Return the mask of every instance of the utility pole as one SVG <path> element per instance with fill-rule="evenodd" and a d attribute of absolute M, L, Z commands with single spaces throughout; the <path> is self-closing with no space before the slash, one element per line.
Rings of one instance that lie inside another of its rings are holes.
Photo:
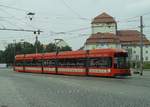
<path fill-rule="evenodd" d="M 14 48 L 14 55 L 13 66 L 14 72 L 15 70 L 15 61 L 16 49 L 16 40 L 13 40 Z"/>
<path fill-rule="evenodd" d="M 38 45 L 37 47 L 38 42 L 37 44 L 38 40 L 37 31 L 34 31 L 35 37 L 36 35 L 35 46 L 35 52 L 37 55 L 38 51 Z"/>
<path fill-rule="evenodd" d="M 14 58 L 15 60 L 16 50 L 16 40 L 13 40 L 14 50 Z"/>
<path fill-rule="evenodd" d="M 143 16 L 140 16 L 140 32 L 141 36 L 140 41 L 140 74 L 142 77 L 143 73 L 143 27 L 144 29 L 143 22 Z"/>

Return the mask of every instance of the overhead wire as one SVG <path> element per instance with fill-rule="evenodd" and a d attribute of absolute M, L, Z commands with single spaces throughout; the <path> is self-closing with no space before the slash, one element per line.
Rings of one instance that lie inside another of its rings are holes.
<path fill-rule="evenodd" d="M 25 26 L 26 26 L 33 29 L 38 29 L 36 28 L 31 25 L 30 25 L 24 21 L 23 20 L 22 18 L 19 18 L 15 16 L 7 11 L 3 9 L 0 9 L 1 12 L 2 10 L 2 12 L 11 16 L 11 20 L 12 18 L 19 22 L 22 22 L 20 23 L 24 26 L 23 24 L 25 24 Z"/>
<path fill-rule="evenodd" d="M 90 27 L 87 27 L 83 28 L 75 29 L 63 32 L 57 32 L 54 34 L 65 34 L 69 33 L 82 31 L 85 30 L 92 28 Z M 75 14 L 76 14 L 76 17 L 77 15 L 79 19 L 82 19 L 82 16 L 81 18 L 80 14 L 78 14 L 72 7 L 71 8 L 69 4 L 68 6 L 68 3 L 64 0 L 62 0 L 65 6 L 69 9 Z M 138 20 L 132 20 L 139 17 L 140 16 L 133 16 L 135 17 L 131 17 L 125 20 L 121 21 L 120 20 L 116 22 L 118 22 L 118 23 L 122 22 L 127 23 L 134 22 L 138 22 Z M 8 8 L 21 11 L 28 12 L 29 12 L 29 11 L 22 9 L 17 8 L 4 5 L 0 5 L 2 7 Z M 143 14 L 144 16 L 150 14 L 150 12 Z M 132 29 L 139 28 L 137 27 L 133 27 L 135 28 L 130 28 Z M 127 27 L 126 29 L 128 29 Z"/>
<path fill-rule="evenodd" d="M 8 20 L 4 19 L 2 20 L 5 21 L 7 23 L 20 29 L 22 29 L 22 27 L 16 24 L 15 24 Z"/>
<path fill-rule="evenodd" d="M 0 8 L 1 7 L 7 8 L 19 11 L 29 12 L 31 11 L 27 10 L 23 9 L 10 6 L 6 5 L 4 5 L 0 4 Z"/>
<path fill-rule="evenodd" d="M 61 0 L 66 7 L 70 10 L 72 11 L 70 12 L 73 12 L 77 17 L 81 18 L 80 14 L 78 13 L 69 5 L 68 4 L 65 0 Z"/>
<path fill-rule="evenodd" d="M 22 21 L 22 18 L 18 18 L 7 11 L 3 9 L 0 9 L 2 11 L 5 13 L 10 15 L 12 20 L 12 17 L 23 24 L 26 24 L 24 25 L 33 29 L 39 29 L 34 27 L 33 26 L 28 24 L 24 21 Z M 9 6 L 5 5 L 1 5 L 0 3 L 0 7 L 3 7 L 16 10 L 21 11 L 28 12 L 29 13 L 31 11 L 23 9 Z"/>
<path fill-rule="evenodd" d="M 5 21 L 11 25 L 16 26 L 17 26 L 17 27 L 22 29 L 22 27 L 18 25 L 15 23 L 15 24 L 9 21 L 8 19 L 4 18 L 1 20 Z M 9 14 L 12 18 L 10 19 L 14 18 L 18 20 L 16 17 L 9 13 L 5 10 L 4 9 L 0 9 L 0 11 L 1 11 L 6 14 Z M 20 19 L 19 18 L 19 20 L 20 20 Z"/>

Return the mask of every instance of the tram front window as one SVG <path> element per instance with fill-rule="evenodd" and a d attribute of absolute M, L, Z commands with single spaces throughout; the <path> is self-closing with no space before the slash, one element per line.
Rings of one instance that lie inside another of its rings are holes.
<path fill-rule="evenodd" d="M 116 56 L 114 59 L 114 68 L 123 69 L 128 69 L 129 67 L 128 59 L 127 55 L 125 56 Z"/>

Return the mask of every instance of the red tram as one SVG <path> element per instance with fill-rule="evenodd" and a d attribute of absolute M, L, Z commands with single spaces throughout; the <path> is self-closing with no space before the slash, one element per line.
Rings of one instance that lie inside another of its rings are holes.
<path fill-rule="evenodd" d="M 77 51 L 71 51 L 56 53 L 50 53 L 32 54 L 16 55 L 15 59 L 15 63 L 14 70 L 18 72 L 22 72 L 41 73 L 55 74 L 74 75 L 79 75 L 98 76 L 108 76 L 112 77 L 117 76 L 129 76 L 131 75 L 128 64 L 128 56 L 127 52 L 121 49 L 97 49 L 95 50 L 91 50 L 83 51 L 85 50 Z"/>

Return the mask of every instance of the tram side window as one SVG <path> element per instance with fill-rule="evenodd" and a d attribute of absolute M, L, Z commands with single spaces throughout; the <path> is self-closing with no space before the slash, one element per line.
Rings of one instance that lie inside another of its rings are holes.
<path fill-rule="evenodd" d="M 25 61 L 24 64 L 26 66 L 32 66 L 32 61 Z"/>
<path fill-rule="evenodd" d="M 44 60 L 43 63 L 44 66 L 55 66 L 55 60 Z"/>
<path fill-rule="evenodd" d="M 42 65 L 42 61 L 40 60 L 34 60 L 30 61 L 25 61 L 25 65 L 28 66 L 41 66 Z"/>
<path fill-rule="evenodd" d="M 27 66 L 32 66 L 32 61 L 26 61 L 25 64 Z"/>
<path fill-rule="evenodd" d="M 112 58 L 110 57 L 103 57 L 101 58 L 91 58 L 90 61 L 90 67 L 104 68 L 108 68 L 112 67 Z"/>
<path fill-rule="evenodd" d="M 77 66 L 79 66 L 84 67 L 86 64 L 86 59 L 82 58 L 84 59 L 77 59 L 76 67 Z"/>
<path fill-rule="evenodd" d="M 15 62 L 15 66 L 23 66 L 25 64 L 21 61 L 17 62 Z"/>
<path fill-rule="evenodd" d="M 75 60 L 71 59 L 59 59 L 58 62 L 58 66 L 63 66 L 67 67 L 76 66 L 76 60 L 74 59 Z"/>
<path fill-rule="evenodd" d="M 42 64 L 42 60 L 33 60 L 32 65 L 33 66 L 41 66 Z"/>
<path fill-rule="evenodd" d="M 83 59 L 59 59 L 58 62 L 58 66 L 72 67 L 81 67 L 85 66 L 85 60 Z"/>

